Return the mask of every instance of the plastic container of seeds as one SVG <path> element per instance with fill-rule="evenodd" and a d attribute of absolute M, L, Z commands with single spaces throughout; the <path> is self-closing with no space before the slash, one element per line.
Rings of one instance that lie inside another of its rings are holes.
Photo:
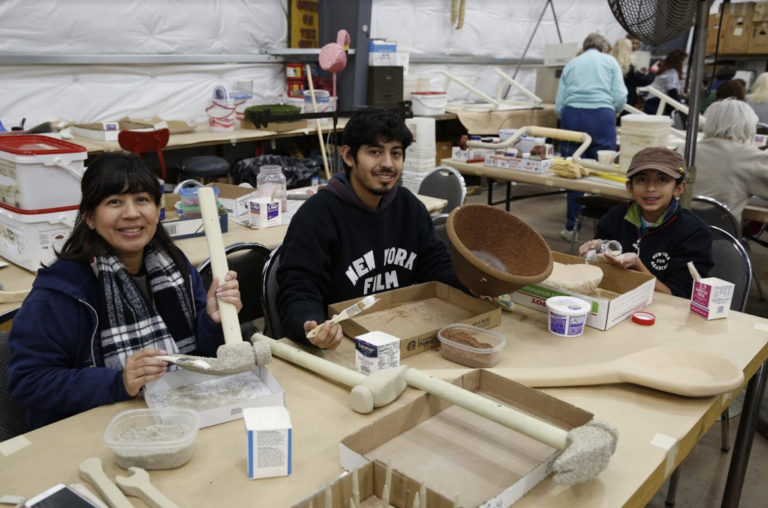
<path fill-rule="evenodd" d="M 199 207 L 198 191 L 200 187 L 184 187 L 186 188 L 179 189 L 178 193 L 181 199 L 182 204 L 187 207 Z M 219 187 L 212 187 L 217 200 L 220 193 Z"/>
<path fill-rule="evenodd" d="M 141 409 L 122 412 L 115 416 L 106 429 L 103 439 L 106 446 L 112 449 L 115 453 L 118 465 L 123 468 L 138 467 L 146 470 L 173 469 L 184 465 L 192 458 L 194 446 L 200 423 L 198 412 L 188 409 L 166 409 Z"/>
<path fill-rule="evenodd" d="M 473 368 L 486 368 L 495 365 L 501 357 L 501 351 L 506 343 L 505 337 L 500 334 L 469 325 L 461 324 L 452 324 L 441 329 L 437 336 L 441 344 L 440 351 L 443 357 L 451 361 Z"/>

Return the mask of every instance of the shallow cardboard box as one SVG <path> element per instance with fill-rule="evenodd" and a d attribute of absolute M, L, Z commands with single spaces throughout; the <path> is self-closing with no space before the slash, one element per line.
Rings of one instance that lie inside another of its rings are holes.
<path fill-rule="evenodd" d="M 165 218 L 161 223 L 166 229 L 170 236 L 175 239 L 180 239 L 197 237 L 205 235 L 202 218 L 198 219 L 179 220 L 174 204 L 180 200 L 179 194 L 166 194 L 165 199 L 166 205 Z M 219 217 L 222 234 L 228 232 L 228 215 L 225 209 L 219 208 Z"/>
<path fill-rule="evenodd" d="M 287 122 L 269 122 L 266 127 L 257 127 L 250 121 L 243 120 L 241 123 L 241 127 L 245 129 L 270 131 L 277 132 L 282 132 L 298 130 L 307 128 L 307 122 L 302 120 Z"/>
<path fill-rule="evenodd" d="M 755 22 L 753 21 L 751 28 L 751 33 L 747 53 L 750 54 L 768 54 L 768 21 Z"/>
<path fill-rule="evenodd" d="M 379 508 L 385 481 L 386 467 L 382 462 L 369 462 L 358 469 L 358 485 L 361 502 L 361 508 Z M 390 505 L 396 508 L 404 508 L 412 506 L 414 494 L 420 490 L 421 482 L 393 469 L 390 490 Z M 346 474 L 328 485 L 332 491 L 332 508 L 346 508 L 352 495 L 352 474 Z M 426 506 L 430 508 L 455 508 L 452 501 L 432 490 L 426 484 L 427 500 Z M 325 486 L 308 498 L 296 504 L 291 508 L 305 508 L 314 507 L 325 508 Z M 420 499 L 420 505 L 425 507 L 425 502 Z"/>
<path fill-rule="evenodd" d="M 587 317 L 586 325 L 601 330 L 607 330 L 629 317 L 635 312 L 651 304 L 655 286 L 655 277 L 631 270 L 622 270 L 606 263 L 595 263 L 604 273 L 603 279 L 598 287 L 622 295 L 612 300 L 609 300 L 575 293 L 541 284 L 525 286 L 512 295 L 513 301 L 524 306 L 547 312 L 546 303 L 547 299 L 554 296 L 575 296 L 591 303 L 592 310 Z M 583 264 L 587 262 L 582 258 L 556 252 L 552 252 L 554 261 L 566 264 Z"/>
<path fill-rule="evenodd" d="M 450 141 L 445 141 L 441 142 L 436 142 L 436 166 L 442 165 L 442 160 L 447 159 L 452 157 L 453 147 L 453 143 Z"/>
<path fill-rule="evenodd" d="M 216 182 L 208 184 L 207 187 L 218 187 L 220 192 L 217 199 L 230 216 L 237 217 L 249 213 L 249 201 L 256 198 L 256 189 L 249 187 L 241 187 L 229 184 Z"/>
<path fill-rule="evenodd" d="M 407 328 L 400 319 L 394 326 L 399 329 L 382 327 L 378 330 L 400 338 L 400 358 L 405 358 L 439 346 L 437 334 L 440 328 L 455 323 L 463 323 L 487 329 L 500 325 L 501 311 L 496 304 L 468 295 L 459 290 L 439 282 L 431 282 L 375 294 L 381 300 L 372 307 L 354 317 L 341 322 L 343 333 L 353 339 L 358 336 L 375 330 L 369 330 L 358 322 L 359 317 L 391 308 L 409 302 L 424 300 L 437 297 L 459 307 L 470 311 L 474 314 L 469 318 L 461 320 L 451 320 L 432 330 L 422 333 L 404 337 L 403 329 Z M 328 316 L 332 316 L 357 303 L 361 299 L 355 299 L 329 305 Z"/>
<path fill-rule="evenodd" d="M 384 463 L 390 459 L 393 470 L 424 482 L 438 494 L 452 498 L 458 493 L 463 507 L 509 507 L 547 476 L 548 465 L 559 455 L 557 450 L 429 394 L 424 394 L 412 402 L 343 439 L 340 444 L 340 464 L 348 471 L 374 460 Z M 538 391 L 484 370 L 474 370 L 453 381 L 457 385 L 551 423 L 567 431 L 585 424 L 593 418 L 592 414 Z"/>
<path fill-rule="evenodd" d="M 177 120 L 164 120 L 158 117 L 154 117 L 143 119 L 132 119 L 124 116 L 119 122 L 120 130 L 157 130 L 165 128 L 169 129 L 170 135 L 192 132 L 196 129 L 198 124 L 195 120 L 189 120 L 185 121 Z"/>
<path fill-rule="evenodd" d="M 273 394 L 257 398 L 198 412 L 200 416 L 200 428 L 203 428 L 243 418 L 243 408 L 256 407 L 285 406 L 285 393 L 282 387 L 264 366 L 254 368 L 252 373 L 258 376 L 270 390 Z M 220 376 L 207 375 L 180 369 L 175 371 L 168 372 L 161 378 L 145 386 L 145 400 L 149 408 L 153 408 L 153 394 L 177 388 L 212 380 Z"/>
<path fill-rule="evenodd" d="M 503 155 L 489 154 L 485 156 L 485 166 L 498 167 L 504 169 L 508 169 L 538 174 L 547 174 L 551 172 L 550 169 L 554 163 L 554 159 L 547 159 L 543 160 L 533 159 L 527 159 Z"/>

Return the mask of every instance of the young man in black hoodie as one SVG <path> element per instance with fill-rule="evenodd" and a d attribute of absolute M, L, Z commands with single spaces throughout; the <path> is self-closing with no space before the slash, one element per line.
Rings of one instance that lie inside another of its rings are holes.
<path fill-rule="evenodd" d="M 422 203 L 406 188 L 396 186 L 402 172 L 406 149 L 412 142 L 412 133 L 395 113 L 379 108 L 365 108 L 355 113 L 344 128 L 341 152 L 346 172 L 333 176 L 327 185 L 301 207 L 292 220 L 281 249 L 281 260 L 277 275 L 279 287 L 277 294 L 278 313 L 286 335 L 294 341 L 309 343 L 324 349 L 335 349 L 342 342 L 341 325 L 331 326 L 325 319 L 325 312 L 329 304 L 415 284 L 436 280 L 463 289 L 454 272 L 446 245 L 435 237 L 431 217 Z M 305 335 L 319 324 L 323 327 L 312 340 Z"/>
<path fill-rule="evenodd" d="M 628 268 L 653 275 L 657 278 L 654 290 L 684 298 L 690 298 L 693 285 L 693 280 L 687 267 L 687 262 L 692 261 L 702 277 L 706 277 L 714 264 L 710 229 L 700 218 L 680 206 L 677 199 L 685 189 L 685 162 L 680 154 L 663 147 L 649 147 L 638 152 L 633 158 L 627 172 L 627 189 L 633 196 L 632 202 L 615 206 L 598 221 L 597 238 L 620 241 L 623 249 L 621 255 L 616 257 L 606 254 L 610 262 L 621 268 Z M 584 256 L 603 240 L 592 240 L 579 247 L 580 255 Z"/>

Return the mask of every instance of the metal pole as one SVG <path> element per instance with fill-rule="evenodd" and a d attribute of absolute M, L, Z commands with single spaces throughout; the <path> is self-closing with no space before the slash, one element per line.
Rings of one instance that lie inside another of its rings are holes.
<path fill-rule="evenodd" d="M 685 158 L 689 171 L 686 177 L 687 187 L 681 198 L 681 203 L 684 208 L 690 209 L 696 174 L 695 157 L 701 96 L 700 96 L 703 73 L 703 66 L 706 48 L 706 41 L 709 5 L 707 0 L 700 0 L 699 2 L 693 48 L 693 59 L 692 67 L 689 71 L 692 85 L 688 92 L 690 98 L 685 147 Z"/>
<path fill-rule="evenodd" d="M 547 0 L 544 8 L 539 18 L 528 42 L 521 58 L 521 60 L 524 59 L 540 24 L 547 9 L 551 4 L 552 0 Z M 557 19 L 555 14 L 555 23 L 560 41 L 562 44 L 562 38 L 560 34 L 559 27 L 557 23 Z M 513 76 L 513 79 L 516 78 L 522 64 L 522 61 L 517 67 Z M 552 8 L 553 16 L 555 13 L 554 6 L 552 3 Z"/>

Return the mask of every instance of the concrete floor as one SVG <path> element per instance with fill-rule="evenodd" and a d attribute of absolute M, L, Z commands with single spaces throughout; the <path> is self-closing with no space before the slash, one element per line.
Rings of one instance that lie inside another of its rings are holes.
<path fill-rule="evenodd" d="M 720 452 L 720 423 L 715 423 L 683 463 L 676 501 L 679 508 L 708 508 L 719 507 L 732 454 Z M 552 196 L 529 198 L 513 202 L 510 211 L 532 225 L 545 239 L 552 250 L 567 253 L 570 245 L 559 236 L 565 222 L 566 201 L 565 194 Z M 768 440 L 756 434 L 740 504 L 744 508 L 765 508 L 768 504 Z M 768 292 L 768 249 L 752 244 L 753 266 L 757 277 Z M 768 318 L 768 302 L 759 302 L 754 283 L 746 309 L 747 313 Z M 545 191 L 540 187 L 525 185 L 516 185 L 511 188 L 513 197 Z M 665 506 L 667 487 L 665 483 L 646 508 L 660 508 Z M 487 204 L 487 190 L 479 194 L 468 196 L 466 202 Z M 732 445 L 738 428 L 739 417 L 731 418 L 730 432 Z M 592 225 L 590 221 L 584 225 L 586 235 L 582 234 L 584 242 L 592 237 Z M 503 199 L 505 188 L 501 185 L 494 192 L 493 197 L 496 201 Z"/>

